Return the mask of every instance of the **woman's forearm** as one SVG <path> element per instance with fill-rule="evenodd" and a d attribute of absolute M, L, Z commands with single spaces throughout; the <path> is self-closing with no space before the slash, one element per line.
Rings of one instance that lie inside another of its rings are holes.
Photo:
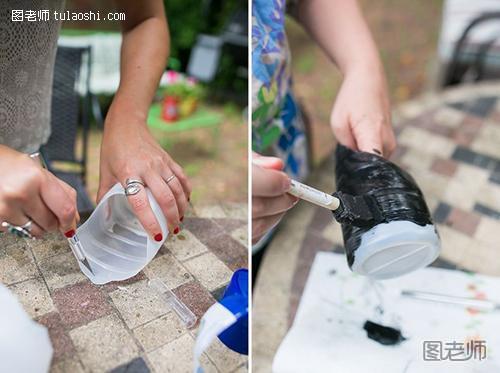
<path fill-rule="evenodd" d="M 137 1 L 133 0 L 116 0 L 120 11 L 124 11 L 127 18 L 123 25 L 123 39 L 121 53 L 120 84 L 110 109 L 106 122 L 121 123 L 125 117 L 127 123 L 146 123 L 147 113 L 157 88 L 158 83 L 166 65 L 169 49 L 169 39 L 168 28 L 162 1 L 158 0 Z"/>
<path fill-rule="evenodd" d="M 348 74 L 350 70 L 358 70 L 381 71 L 381 65 L 378 51 L 356 0 L 299 0 L 297 11 L 297 18 L 328 55 L 337 65 L 344 75 Z"/>

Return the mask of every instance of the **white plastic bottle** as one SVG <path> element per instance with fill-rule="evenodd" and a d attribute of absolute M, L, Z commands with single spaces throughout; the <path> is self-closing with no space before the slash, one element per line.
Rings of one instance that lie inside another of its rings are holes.
<path fill-rule="evenodd" d="M 166 219 L 162 212 L 160 207 L 148 189 L 146 189 L 151 207 L 161 227 L 163 237 L 163 241 L 157 242 L 149 236 L 140 223 L 133 212 L 121 184 L 116 183 L 103 198 L 87 221 L 76 230 L 82 245 L 84 253 L 94 273 L 92 274 L 85 266 L 80 263 L 81 271 L 95 284 L 103 284 L 112 281 L 124 280 L 134 276 L 139 272 L 151 261 L 167 238 L 168 232 Z"/>

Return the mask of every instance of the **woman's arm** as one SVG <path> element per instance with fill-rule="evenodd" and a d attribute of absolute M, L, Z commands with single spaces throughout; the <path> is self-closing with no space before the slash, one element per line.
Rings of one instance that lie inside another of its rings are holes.
<path fill-rule="evenodd" d="M 148 111 L 157 88 L 158 83 L 167 63 L 170 42 L 167 23 L 162 0 L 152 0 L 141 1 L 133 0 L 115 0 L 120 11 L 125 13 L 126 19 L 122 24 L 123 39 L 121 51 L 120 84 L 108 114 L 107 122 L 117 125 L 121 123 L 128 125 L 145 125 Z"/>
<path fill-rule="evenodd" d="M 182 169 L 157 143 L 147 128 L 147 115 L 161 76 L 165 68 L 169 49 L 168 27 L 162 0 L 115 0 L 120 10 L 126 14 L 126 19 L 123 23 L 123 40 L 121 52 L 121 69 L 120 84 L 106 119 L 101 151 L 101 163 L 100 186 L 98 194 L 98 201 L 118 181 L 125 187 L 127 178 L 140 179 L 151 191 L 166 217 L 170 232 L 175 234 L 179 232 L 179 227 L 188 204 L 191 187 Z M 142 188 L 139 193 L 128 197 L 129 201 L 143 227 L 157 241 L 163 240 L 160 227 L 149 204 L 146 192 Z"/>
<path fill-rule="evenodd" d="M 390 107 L 385 77 L 382 64 L 375 44 L 360 10 L 356 0 L 299 0 L 296 15 L 299 20 L 327 54 L 337 65 L 344 76 L 344 80 L 336 100 L 331 117 L 331 125 L 338 140 L 345 145 L 355 149 L 383 154 L 388 157 L 395 148 L 395 140 L 391 125 Z"/>

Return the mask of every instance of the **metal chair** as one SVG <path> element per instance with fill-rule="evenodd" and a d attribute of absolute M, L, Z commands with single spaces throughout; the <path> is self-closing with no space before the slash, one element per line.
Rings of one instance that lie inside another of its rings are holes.
<path fill-rule="evenodd" d="M 487 73 L 486 60 L 490 51 L 492 51 L 500 37 L 498 34 L 490 35 L 490 37 L 477 46 L 475 52 L 467 51 L 471 48 L 467 44 L 468 37 L 477 27 L 491 21 L 500 21 L 500 12 L 490 12 L 481 14 L 472 20 L 462 33 L 455 45 L 451 61 L 446 70 L 444 75 L 443 86 L 449 86 L 458 84 L 465 80 L 467 74 L 476 82 L 490 78 L 498 78 L 500 74 L 497 67 L 496 71 L 489 74 Z M 468 55 L 472 55 L 468 61 L 462 57 Z"/>
<path fill-rule="evenodd" d="M 77 203 L 79 212 L 85 214 L 91 212 L 94 207 L 85 188 L 86 184 L 87 148 L 89 129 L 89 115 L 91 111 L 91 95 L 89 90 L 90 76 L 90 47 L 68 47 L 58 46 L 55 64 L 52 97 L 51 120 L 51 135 L 47 144 L 42 147 L 41 151 L 46 162 L 48 169 L 61 179 L 73 187 L 77 192 Z M 77 133 L 81 131 L 81 154 L 77 154 Z"/>

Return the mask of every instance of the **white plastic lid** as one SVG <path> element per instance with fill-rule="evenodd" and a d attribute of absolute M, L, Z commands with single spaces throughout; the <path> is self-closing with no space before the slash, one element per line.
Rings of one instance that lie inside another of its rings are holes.
<path fill-rule="evenodd" d="M 366 232 L 362 237 L 360 245 L 354 254 L 354 262 L 351 269 L 357 273 L 376 279 L 387 279 L 400 276 L 431 264 L 440 254 L 440 239 L 433 225 L 421 226 L 409 221 L 395 221 L 378 225 Z"/>

